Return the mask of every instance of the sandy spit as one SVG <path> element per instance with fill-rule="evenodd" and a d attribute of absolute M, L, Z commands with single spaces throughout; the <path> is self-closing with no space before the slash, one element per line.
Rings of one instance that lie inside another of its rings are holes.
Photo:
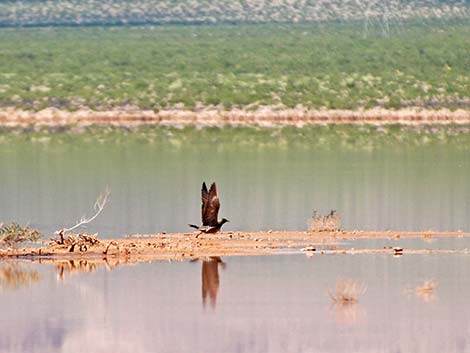
<path fill-rule="evenodd" d="M 344 246 L 344 242 L 364 238 L 386 238 L 393 239 L 409 237 L 429 238 L 436 237 L 470 237 L 470 233 L 458 232 L 430 232 L 361 231 L 317 232 L 270 232 L 226 232 L 215 234 L 203 234 L 196 238 L 196 233 L 150 234 L 137 234 L 118 239 L 102 239 L 96 244 L 83 244 L 86 246 L 77 246 L 71 251 L 69 246 L 53 244 L 49 244 L 39 248 L 7 249 L 0 250 L 0 259 L 13 259 L 17 258 L 70 260 L 79 259 L 114 259 L 119 258 L 134 262 L 154 260 L 171 260 L 194 259 L 217 256 L 273 255 L 283 253 L 334 254 L 371 254 L 382 253 L 396 255 L 408 254 L 455 253 L 469 252 L 465 250 L 443 249 L 439 250 L 382 248 L 378 249 L 351 247 Z"/>
<path fill-rule="evenodd" d="M 398 124 L 406 125 L 453 124 L 470 124 L 470 110 L 461 109 L 453 111 L 448 109 L 430 110 L 411 108 L 396 110 L 389 110 L 380 108 L 365 110 L 309 110 L 302 107 L 289 109 L 272 106 L 265 106 L 253 111 L 235 109 L 228 111 L 215 107 L 209 107 L 195 111 L 172 109 L 155 112 L 150 110 L 141 110 L 131 107 L 107 111 L 95 111 L 87 109 L 83 109 L 71 112 L 54 108 L 48 108 L 37 112 L 7 108 L 0 110 L 0 126 L 11 127 L 35 125 L 44 126 L 83 125 L 103 124 L 121 126 L 145 125 L 180 126 L 190 125 L 203 126 L 223 126 L 227 125 L 240 126 L 301 126 L 309 124 L 373 124 L 377 125 Z"/>

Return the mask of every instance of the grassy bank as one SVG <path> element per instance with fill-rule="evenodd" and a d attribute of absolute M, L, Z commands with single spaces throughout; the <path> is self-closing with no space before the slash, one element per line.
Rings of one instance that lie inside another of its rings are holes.
<path fill-rule="evenodd" d="M 51 106 L 71 111 L 84 107 L 102 110 L 132 105 L 138 108 L 158 110 L 174 107 L 182 109 L 196 110 L 204 106 L 219 105 L 226 109 L 241 107 L 248 110 L 267 105 L 294 107 L 300 104 L 309 109 L 346 109 L 369 108 L 378 106 L 395 109 L 410 106 L 461 108 L 469 109 L 470 89 L 470 25 L 457 22 L 433 25 L 408 25 L 388 36 L 364 34 L 363 25 L 248 25 L 79 28 L 0 29 L 0 107 L 11 107 L 38 110 Z"/>

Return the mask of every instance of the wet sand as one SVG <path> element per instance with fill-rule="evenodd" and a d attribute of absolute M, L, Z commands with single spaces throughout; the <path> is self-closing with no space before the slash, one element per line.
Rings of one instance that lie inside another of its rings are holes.
<path fill-rule="evenodd" d="M 172 109 L 155 112 L 150 110 L 127 109 L 104 111 L 95 111 L 87 109 L 83 109 L 71 112 L 54 108 L 48 108 L 37 112 L 8 108 L 0 110 L 0 126 L 11 127 L 21 127 L 33 125 L 44 126 L 61 126 L 74 125 L 85 126 L 98 124 L 129 127 L 143 125 L 182 126 L 191 125 L 206 126 L 296 126 L 322 124 L 364 124 L 385 125 L 394 124 L 409 125 L 470 124 L 470 111 L 465 109 L 452 110 L 446 109 L 403 108 L 398 110 L 392 110 L 381 108 L 359 110 L 310 110 L 303 108 L 282 108 L 267 106 L 253 111 L 237 109 L 227 111 L 211 107 L 207 107 L 198 111 Z"/>
<path fill-rule="evenodd" d="M 37 260 L 112 259 L 121 259 L 132 262 L 155 260 L 170 260 L 193 259 L 218 256 L 225 256 L 272 255 L 286 253 L 298 253 L 303 252 L 308 255 L 345 254 L 387 254 L 398 256 L 409 254 L 434 254 L 438 253 L 455 254 L 465 254 L 470 253 L 468 249 L 405 249 L 388 247 L 375 249 L 367 248 L 350 247 L 338 246 L 341 242 L 362 239 L 369 239 L 386 238 L 390 239 L 407 238 L 460 237 L 468 237 L 470 233 L 462 232 L 431 232 L 363 231 L 314 232 L 269 232 L 226 232 L 215 234 L 202 234 L 197 238 L 195 233 L 153 234 L 138 234 L 119 239 L 100 239 L 93 244 L 83 241 L 76 244 L 73 248 L 69 245 L 60 245 L 52 242 L 42 247 L 9 249 L 0 250 L 0 258 L 5 259 L 27 258 Z"/>

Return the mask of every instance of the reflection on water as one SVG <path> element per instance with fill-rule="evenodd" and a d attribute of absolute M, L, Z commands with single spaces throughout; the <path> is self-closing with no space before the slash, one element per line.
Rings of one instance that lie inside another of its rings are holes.
<path fill-rule="evenodd" d="M 421 299 L 425 302 L 427 303 L 434 302 L 437 298 L 436 294 L 436 290 L 438 285 L 437 281 L 433 280 L 426 280 L 415 288 L 415 293 L 417 297 Z"/>
<path fill-rule="evenodd" d="M 92 266 L 83 262 L 63 266 L 87 271 L 63 281 L 56 281 L 57 268 L 53 265 L 19 263 L 23 267 L 38 271 L 43 279 L 31 287 L 2 292 L 0 311 L 9 320 L 0 320 L 0 352 L 81 352 L 86 345 L 89 352 L 256 352 L 470 352 L 470 309 L 468 305 L 470 282 L 467 270 L 470 266 L 470 257 L 458 255 L 405 255 L 398 258 L 379 255 L 355 256 L 319 256 L 308 258 L 300 254 L 268 257 L 231 257 L 206 259 L 196 266 L 188 262 L 169 262 L 161 261 L 116 267 L 114 271 L 107 271 L 105 266 Z M 332 303 L 327 289 L 335 288 L 336 278 L 354 278 L 356 282 L 367 284 L 367 290 L 353 303 Z M 431 289 L 429 278 L 434 280 L 433 294 L 439 282 L 439 299 L 428 300 L 420 294 Z M 213 308 L 209 311 L 201 303 L 202 286 L 202 303 Z"/>
<path fill-rule="evenodd" d="M 219 266 L 223 269 L 225 268 L 225 264 L 220 257 L 210 257 L 209 260 L 204 260 L 202 264 L 202 294 L 203 306 L 207 305 L 206 304 L 207 298 L 209 296 L 211 307 L 215 309 L 217 300 L 217 295 L 218 293 L 220 280 L 219 279 Z"/>
<path fill-rule="evenodd" d="M 96 270 L 100 265 L 105 262 L 95 262 L 84 260 L 58 260 L 53 262 L 57 273 L 57 278 L 62 281 L 65 277 L 66 274 L 72 274 L 78 272 L 92 272 Z"/>
<path fill-rule="evenodd" d="M 365 293 L 366 289 L 364 284 L 350 278 L 345 279 L 338 279 L 336 283 L 335 291 L 328 291 L 329 295 L 332 300 L 335 313 L 336 322 L 342 324 L 354 324 L 365 315 L 359 304 L 360 297 Z"/>
<path fill-rule="evenodd" d="M 67 275 L 71 275 L 75 273 L 83 273 L 81 272 L 89 273 L 93 272 L 101 267 L 105 267 L 109 272 L 121 264 L 121 260 L 116 258 L 104 258 L 102 259 L 87 259 L 89 260 L 81 259 L 67 260 L 55 259 L 41 260 L 41 263 L 45 263 L 49 262 L 53 264 L 55 268 L 57 273 L 57 277 L 60 281 L 64 280 Z M 128 261 L 124 261 L 124 263 L 128 263 Z"/>
<path fill-rule="evenodd" d="M 57 273 L 57 278 L 60 280 L 64 280 L 66 273 L 83 272 L 92 272 L 96 270 L 97 266 L 95 263 L 90 263 L 85 260 L 70 260 L 66 261 L 61 261 L 55 264 L 55 266 Z"/>
<path fill-rule="evenodd" d="M 360 324 L 361 321 L 365 319 L 365 312 L 362 306 L 358 303 L 334 303 L 332 306 L 332 310 L 334 310 L 335 320 L 338 324 L 343 325 L 351 325 Z"/>
<path fill-rule="evenodd" d="M 23 287 L 28 287 L 37 282 L 41 279 L 39 272 L 34 269 L 27 268 L 18 263 L 0 263 L 0 288 L 4 290 L 12 290 L 17 289 Z"/>

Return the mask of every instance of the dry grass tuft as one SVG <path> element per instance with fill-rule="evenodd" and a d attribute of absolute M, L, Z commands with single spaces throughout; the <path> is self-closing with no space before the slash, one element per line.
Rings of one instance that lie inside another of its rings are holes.
<path fill-rule="evenodd" d="M 337 280 L 335 290 L 334 292 L 328 291 L 330 297 L 335 304 L 340 305 L 349 305 L 354 304 L 358 302 L 360 296 L 365 293 L 366 287 L 361 283 L 352 279 L 341 279 Z"/>
<path fill-rule="evenodd" d="M 339 215 L 336 210 L 332 210 L 328 215 L 323 216 L 315 210 L 312 217 L 309 222 L 309 230 L 316 232 L 326 232 L 331 231 L 329 232 L 339 231 L 341 226 L 341 219 Z"/>

